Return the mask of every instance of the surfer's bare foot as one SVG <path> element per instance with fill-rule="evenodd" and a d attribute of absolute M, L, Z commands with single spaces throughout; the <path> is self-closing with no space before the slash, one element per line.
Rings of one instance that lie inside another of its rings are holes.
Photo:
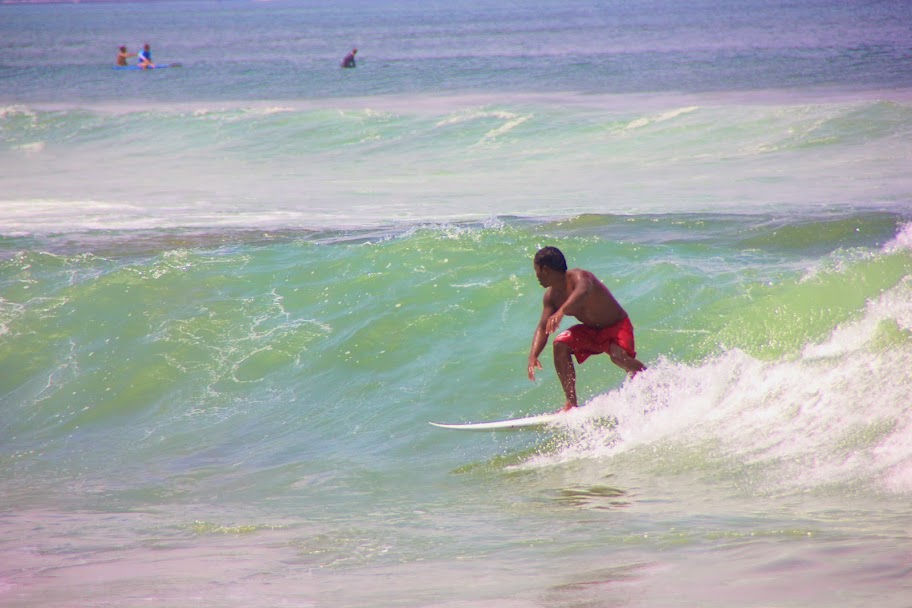
<path fill-rule="evenodd" d="M 577 407 L 578 406 L 567 401 L 561 409 L 556 412 L 556 413 L 560 413 L 565 412 Z"/>
<path fill-rule="evenodd" d="M 627 378 L 628 380 L 632 380 L 636 377 L 639 372 L 644 371 L 647 369 L 644 365 L 641 369 L 636 370 L 627 372 Z"/>

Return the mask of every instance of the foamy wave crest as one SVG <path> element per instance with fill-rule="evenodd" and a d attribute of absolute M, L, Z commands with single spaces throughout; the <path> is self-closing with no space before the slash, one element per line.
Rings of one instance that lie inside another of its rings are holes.
<path fill-rule="evenodd" d="M 663 112 L 651 117 L 641 117 L 630 122 L 625 128 L 630 130 L 644 127 L 654 123 L 659 123 L 675 119 L 679 117 L 699 110 L 699 106 L 690 106 L 688 107 L 678 108 Z"/>
<path fill-rule="evenodd" d="M 506 122 L 501 126 L 487 132 L 482 139 L 482 142 L 488 142 L 494 140 L 498 137 L 507 133 L 517 127 L 531 118 L 528 114 L 524 116 L 520 116 Z"/>
<path fill-rule="evenodd" d="M 912 280 L 907 279 L 868 305 L 862 318 L 838 327 L 824 343 L 807 346 L 799 357 L 765 362 L 736 349 L 696 365 L 662 359 L 618 389 L 595 397 L 586 406 L 588 424 L 571 425 L 565 439 L 522 465 L 540 467 L 581 458 L 622 459 L 625 467 L 634 466 L 655 475 L 680 470 L 727 479 L 740 490 L 767 495 L 800 492 L 836 485 L 899 493 L 912 492 L 912 422 L 907 415 L 908 399 L 912 387 Z M 591 420 L 616 416 L 619 425 L 609 429 L 592 424 Z"/>
<path fill-rule="evenodd" d="M 893 253 L 904 250 L 907 251 L 912 251 L 912 223 L 903 225 L 896 237 L 884 245 L 883 251 L 886 253 Z"/>
<path fill-rule="evenodd" d="M 446 127 L 482 120 L 493 120 L 501 121 L 500 125 L 487 131 L 478 143 L 485 143 L 494 140 L 498 137 L 505 134 L 532 118 L 532 114 L 521 114 L 499 110 L 482 110 L 472 110 L 448 117 L 435 123 L 437 128 Z"/>

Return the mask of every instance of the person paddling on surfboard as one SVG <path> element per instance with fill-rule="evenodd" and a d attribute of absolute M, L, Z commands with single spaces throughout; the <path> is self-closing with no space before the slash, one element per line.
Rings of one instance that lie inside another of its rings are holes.
<path fill-rule="evenodd" d="M 578 363 L 582 364 L 592 354 L 607 353 L 613 362 L 633 376 L 646 368 L 636 357 L 633 327 L 626 312 L 603 283 L 590 272 L 582 269 L 568 269 L 564 254 L 557 247 L 547 246 L 538 251 L 534 258 L 534 267 L 537 279 L 545 289 L 542 314 L 534 333 L 528 361 L 528 378 L 534 382 L 536 369 L 543 369 L 538 357 L 544 349 L 549 335 L 556 332 L 564 316 L 569 315 L 582 322 L 555 336 L 553 343 L 554 364 L 567 401 L 560 411 L 566 411 L 578 406 L 575 370 L 571 355 L 575 355 Z"/>
<path fill-rule="evenodd" d="M 138 56 L 134 53 L 129 53 L 126 46 L 120 46 L 118 54 L 116 58 L 116 65 L 122 67 L 126 67 L 128 64 L 127 59 Z"/>

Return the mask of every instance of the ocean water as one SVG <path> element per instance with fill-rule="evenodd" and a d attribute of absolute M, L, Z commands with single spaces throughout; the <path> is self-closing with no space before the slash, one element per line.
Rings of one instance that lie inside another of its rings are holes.
<path fill-rule="evenodd" d="M 93 3 L 0 6 L 0 605 L 12 607 L 672 607 L 907 607 L 912 597 L 912 421 L 912 5 L 903 1 L 666 1 L 226 2 Z M 549 430 L 461 434 L 427 424 L 500 419 L 552 411 L 564 401 L 546 348 L 537 382 L 526 379 L 527 354 L 543 295 L 532 270 L 532 255 L 548 243 L 603 279 L 631 315 L 645 372 L 629 380 L 603 356 L 576 368 L 583 407 Z M 141 73 L 110 70 L 118 45 L 135 51 L 146 41 L 158 62 L 181 62 L 180 68 Z M 359 48 L 357 69 L 337 67 L 351 47 Z"/>

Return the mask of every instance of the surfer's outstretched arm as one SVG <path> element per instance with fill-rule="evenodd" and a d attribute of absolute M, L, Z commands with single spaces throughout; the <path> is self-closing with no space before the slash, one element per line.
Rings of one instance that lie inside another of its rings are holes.
<path fill-rule="evenodd" d="M 543 310 L 542 315 L 534 332 L 528 360 L 528 376 L 531 381 L 535 381 L 535 369 L 543 369 L 539 357 L 547 343 L 548 338 L 547 325 L 548 320 L 554 313 L 554 307 L 550 303 L 549 290 L 546 290 L 543 300 Z"/>

